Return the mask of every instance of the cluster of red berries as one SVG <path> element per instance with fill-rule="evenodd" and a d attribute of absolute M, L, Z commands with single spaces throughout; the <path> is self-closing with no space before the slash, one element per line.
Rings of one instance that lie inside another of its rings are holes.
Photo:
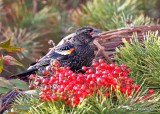
<path fill-rule="evenodd" d="M 119 91 L 126 96 L 127 96 L 131 95 L 132 91 L 138 91 L 140 87 L 139 86 L 138 84 L 133 84 L 133 79 L 128 77 L 128 73 L 130 72 L 130 69 L 125 66 L 127 65 L 123 64 L 117 67 L 115 64 L 109 64 L 105 63 L 103 59 L 99 59 L 99 61 L 94 61 L 90 67 L 83 66 L 81 70 L 86 73 L 75 73 L 71 71 L 69 67 L 60 67 L 60 66 L 59 62 L 55 61 L 51 68 L 46 70 L 43 72 L 45 76 L 43 77 L 39 77 L 32 75 L 30 75 L 30 79 L 34 79 L 34 83 L 29 86 L 30 89 L 33 89 L 35 85 L 39 87 L 41 91 L 39 95 L 42 100 L 47 101 L 57 100 L 59 99 L 65 102 L 65 104 L 69 104 L 72 106 L 78 105 L 80 101 L 89 95 L 91 95 L 95 93 L 98 94 L 99 92 L 103 92 L 103 96 L 110 97 L 110 91 L 114 92 L 118 90 Z M 102 89 L 103 87 L 103 91 L 99 91 Z"/>

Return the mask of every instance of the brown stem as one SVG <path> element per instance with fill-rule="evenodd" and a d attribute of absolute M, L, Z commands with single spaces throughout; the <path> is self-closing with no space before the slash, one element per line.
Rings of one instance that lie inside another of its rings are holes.
<path fill-rule="evenodd" d="M 37 5 L 37 0 L 33 0 L 32 4 L 33 2 L 33 14 L 35 15 L 37 12 L 37 7 L 38 3 Z"/>
<path fill-rule="evenodd" d="M 0 57 L 2 57 L 2 51 L 0 47 Z"/>
<path fill-rule="evenodd" d="M 106 52 L 104 47 L 99 44 L 97 40 L 94 40 L 94 43 L 98 49 L 98 51 L 99 49 L 107 61 L 109 63 L 113 63 L 113 61 L 109 58 L 107 53 Z"/>

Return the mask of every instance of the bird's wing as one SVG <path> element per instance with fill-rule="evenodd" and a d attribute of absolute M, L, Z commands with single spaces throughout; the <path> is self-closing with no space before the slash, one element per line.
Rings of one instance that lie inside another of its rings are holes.
<path fill-rule="evenodd" d="M 58 60 L 66 60 L 71 53 L 73 53 L 75 48 L 74 47 L 74 46 L 69 43 L 65 43 L 65 44 L 55 47 L 49 51 L 46 55 L 36 62 L 34 65 L 29 68 L 30 69 L 32 67 L 32 68 L 35 67 L 33 68 L 37 67 L 38 68 L 42 66 L 46 66 L 50 64 L 50 61 L 55 59 Z"/>

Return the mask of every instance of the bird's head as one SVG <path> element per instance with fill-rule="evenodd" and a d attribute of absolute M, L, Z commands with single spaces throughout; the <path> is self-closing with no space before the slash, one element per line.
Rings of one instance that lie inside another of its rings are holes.
<path fill-rule="evenodd" d="M 77 30 L 76 30 L 75 34 L 72 39 L 72 43 L 80 45 L 87 44 L 91 42 L 93 42 L 94 39 L 99 36 L 100 30 L 89 26 L 85 26 L 81 28 L 80 28 Z"/>

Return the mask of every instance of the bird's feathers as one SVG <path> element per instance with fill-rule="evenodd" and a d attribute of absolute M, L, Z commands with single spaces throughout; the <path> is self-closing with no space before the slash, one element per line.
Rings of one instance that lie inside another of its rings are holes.
<path fill-rule="evenodd" d="M 39 69 L 35 68 L 31 68 L 33 69 L 26 70 L 17 74 L 15 75 L 17 76 L 14 75 L 9 78 L 11 79 L 15 79 L 13 78 L 21 77 L 32 74 L 33 73 Z"/>
<path fill-rule="evenodd" d="M 74 50 L 74 46 L 69 43 L 65 43 L 64 45 L 61 45 L 56 48 L 55 48 L 51 50 L 43 57 L 39 60 L 38 59 L 37 63 L 32 66 L 29 67 L 29 69 L 34 68 L 36 68 L 49 65 L 51 61 L 52 60 L 56 59 L 57 60 L 63 60 L 67 59 L 68 55 L 72 53 Z"/>
<path fill-rule="evenodd" d="M 91 63 L 94 58 L 94 50 L 92 46 L 90 44 L 92 41 L 92 44 L 95 37 L 92 36 L 94 32 L 96 33 L 97 31 L 98 30 L 92 27 L 83 27 L 81 28 L 75 32 L 75 34 L 66 42 L 60 45 L 54 47 L 44 56 L 35 63 L 30 66 L 27 71 L 25 71 L 21 73 L 19 73 L 19 77 L 21 74 L 22 78 L 24 73 L 24 77 L 25 76 L 34 72 L 38 70 L 38 71 L 45 68 L 46 66 L 50 65 L 52 61 L 57 60 L 59 61 L 62 66 L 63 66 L 67 65 L 71 67 L 71 70 L 75 71 L 80 69 L 83 66 L 90 66 Z"/>

